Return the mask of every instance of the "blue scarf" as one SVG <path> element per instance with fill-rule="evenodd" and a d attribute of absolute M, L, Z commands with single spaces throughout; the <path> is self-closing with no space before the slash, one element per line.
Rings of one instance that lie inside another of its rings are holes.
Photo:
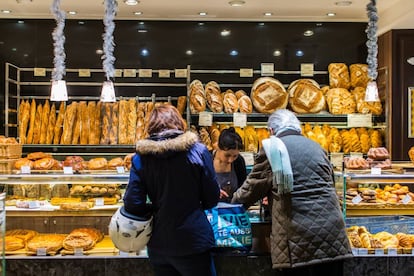
<path fill-rule="evenodd" d="M 273 185 L 277 187 L 277 194 L 285 194 L 289 193 L 293 191 L 293 175 L 289 155 L 286 147 L 282 140 L 273 135 L 268 139 L 264 139 L 262 142 L 263 148 L 266 154 L 268 160 L 271 166 L 272 171 L 273 175 Z"/>

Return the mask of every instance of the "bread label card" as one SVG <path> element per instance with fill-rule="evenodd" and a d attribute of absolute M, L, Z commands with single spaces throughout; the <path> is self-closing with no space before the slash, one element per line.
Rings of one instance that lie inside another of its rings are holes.
<path fill-rule="evenodd" d="M 199 126 L 211 126 L 213 121 L 213 114 L 210 112 L 200 112 L 199 115 Z"/>
<path fill-rule="evenodd" d="M 363 153 L 359 152 L 350 152 L 350 158 L 363 158 Z"/>
<path fill-rule="evenodd" d="M 115 69 L 114 77 L 122 77 L 123 71 L 122 69 Z"/>
<path fill-rule="evenodd" d="M 78 76 L 81 77 L 90 77 L 91 75 L 91 73 L 89 69 L 79 69 L 78 72 Z"/>
<path fill-rule="evenodd" d="M 411 202 L 411 196 L 407 194 L 407 195 L 404 196 L 402 200 L 403 205 L 404 204 L 409 204 L 407 203 Z"/>
<path fill-rule="evenodd" d="M 124 69 L 124 77 L 136 77 L 136 69 Z"/>
<path fill-rule="evenodd" d="M 253 77 L 253 69 L 249 68 L 241 68 L 239 73 L 240 75 L 240 77 Z"/>
<path fill-rule="evenodd" d="M 358 254 L 358 248 L 352 248 L 352 254 L 355 256 L 359 255 Z"/>
<path fill-rule="evenodd" d="M 28 202 L 28 205 L 29 209 L 35 209 L 40 208 L 40 205 L 39 201 L 35 200 L 32 200 Z"/>
<path fill-rule="evenodd" d="M 338 169 L 342 171 L 343 165 L 343 157 L 344 157 L 343 153 L 331 153 L 330 155 L 330 159 L 333 166 Z"/>
<path fill-rule="evenodd" d="M 385 254 L 384 253 L 384 249 L 380 248 L 376 248 L 374 252 L 374 255 L 379 256 L 384 256 Z"/>
<path fill-rule="evenodd" d="M 272 63 L 262 63 L 261 66 L 261 76 L 274 76 L 274 64 Z"/>
<path fill-rule="evenodd" d="M 371 174 L 374 175 L 381 175 L 381 168 L 373 167 L 371 169 Z"/>
<path fill-rule="evenodd" d="M 353 204 L 358 204 L 363 200 L 361 196 L 359 194 L 353 198 L 352 201 Z"/>
<path fill-rule="evenodd" d="M 254 153 L 252 152 L 240 152 L 240 154 L 244 159 L 247 167 L 248 166 L 252 166 L 254 163 Z"/>
<path fill-rule="evenodd" d="M 159 78 L 170 78 L 170 70 L 159 70 L 158 73 Z"/>
<path fill-rule="evenodd" d="M 104 206 L 104 198 L 95 198 L 95 206 Z"/>
<path fill-rule="evenodd" d="M 312 63 L 302 63 L 300 67 L 300 73 L 302 77 L 313 77 L 314 75 L 314 64 Z"/>
<path fill-rule="evenodd" d="M 363 255 L 361 256 L 368 255 L 368 249 L 366 248 L 358 248 L 358 255 Z"/>
<path fill-rule="evenodd" d="M 397 248 L 388 248 L 388 255 L 391 256 L 396 256 L 397 254 Z"/>
<path fill-rule="evenodd" d="M 372 114 L 348 114 L 347 117 L 347 126 L 348 128 L 359 127 L 366 127 L 371 128 L 372 126 Z"/>
<path fill-rule="evenodd" d="M 63 170 L 64 174 L 73 174 L 73 168 L 69 166 L 65 166 L 64 168 L 63 166 Z"/>
<path fill-rule="evenodd" d="M 186 78 L 187 76 L 187 69 L 175 69 L 175 78 Z"/>
<path fill-rule="evenodd" d="M 151 78 L 152 76 L 152 69 L 139 69 L 139 70 L 138 74 L 140 78 Z"/>
<path fill-rule="evenodd" d="M 125 172 L 125 168 L 122 166 L 117 166 L 116 169 L 118 174 L 124 174 Z"/>
<path fill-rule="evenodd" d="M 47 255 L 46 250 L 46 248 L 37 248 L 36 253 L 37 256 L 45 256 Z"/>
<path fill-rule="evenodd" d="M 31 169 L 30 166 L 22 166 L 21 169 L 21 174 L 29 174 L 31 173 Z"/>
<path fill-rule="evenodd" d="M 74 255 L 77 256 L 83 256 L 84 255 L 83 252 L 83 248 L 74 248 Z"/>
<path fill-rule="evenodd" d="M 235 127 L 240 127 L 242 128 L 246 126 L 247 122 L 247 114 L 243 113 L 241 113 L 235 112 L 237 113 L 233 113 L 233 123 Z"/>
<path fill-rule="evenodd" d="M 42 77 L 46 76 L 46 68 L 34 68 L 34 76 L 37 76 Z"/>

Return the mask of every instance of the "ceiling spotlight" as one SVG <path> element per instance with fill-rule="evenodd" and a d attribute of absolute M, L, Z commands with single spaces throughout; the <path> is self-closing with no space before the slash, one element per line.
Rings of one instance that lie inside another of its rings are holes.
<path fill-rule="evenodd" d="M 407 63 L 411 65 L 414 65 L 414 57 L 411 57 L 407 59 Z"/>
<path fill-rule="evenodd" d="M 138 29 L 138 32 L 141 33 L 146 33 L 149 31 L 145 29 Z"/>
<path fill-rule="evenodd" d="M 266 12 L 265 11 L 264 16 L 272 16 L 272 13 L 270 12 Z"/>
<path fill-rule="evenodd" d="M 296 56 L 299 57 L 303 56 L 304 54 L 305 53 L 301 50 L 297 50 L 296 52 Z"/>
<path fill-rule="evenodd" d="M 137 5 L 139 2 L 140 1 L 134 0 L 126 0 L 123 2 L 127 5 Z"/>
<path fill-rule="evenodd" d="M 101 49 L 97 49 L 96 52 L 96 54 L 101 55 L 105 52 Z"/>
<path fill-rule="evenodd" d="M 191 50 L 187 50 L 186 53 L 186 55 L 193 55 L 193 51 Z"/>
<path fill-rule="evenodd" d="M 133 13 L 135 14 L 133 15 L 138 15 L 136 16 L 141 15 L 144 14 L 140 11 L 137 11 Z"/>
<path fill-rule="evenodd" d="M 311 30 L 306 30 L 303 35 L 308 37 L 313 35 L 315 33 Z"/>
<path fill-rule="evenodd" d="M 149 51 L 146 49 L 142 49 L 140 54 L 142 55 L 140 56 L 148 56 L 149 55 Z"/>
<path fill-rule="evenodd" d="M 273 56 L 281 56 L 282 52 L 280 50 L 276 50 L 273 52 Z"/>
<path fill-rule="evenodd" d="M 17 23 L 20 24 L 24 24 L 24 21 L 22 20 L 18 20 Z"/>
<path fill-rule="evenodd" d="M 10 14 L 11 12 L 11 10 L 1 10 L 2 13 L 6 14 Z"/>
<path fill-rule="evenodd" d="M 229 54 L 232 56 L 237 56 L 238 55 L 238 51 L 236 50 L 231 50 Z"/>
<path fill-rule="evenodd" d="M 231 31 L 227 29 L 223 29 L 225 30 L 222 30 L 220 34 L 222 35 L 220 36 L 229 36 L 231 33 Z"/>
<path fill-rule="evenodd" d="M 245 4 L 245 1 L 242 1 L 234 0 L 229 2 L 228 2 L 231 6 L 235 6 L 236 7 L 241 6 Z"/>
<path fill-rule="evenodd" d="M 75 15 L 78 13 L 75 11 L 69 11 L 68 13 L 71 15 Z"/>
<path fill-rule="evenodd" d="M 31 2 L 34 0 L 16 0 L 16 1 L 18 4 Z"/>
<path fill-rule="evenodd" d="M 336 16 L 336 13 L 330 12 L 326 14 L 328 17 L 332 17 Z"/>
<path fill-rule="evenodd" d="M 202 16 L 206 16 L 207 14 L 207 12 L 199 12 L 199 15 Z"/>
<path fill-rule="evenodd" d="M 85 25 L 85 21 L 78 21 L 78 24 L 81 25 Z"/>
<path fill-rule="evenodd" d="M 352 1 L 339 1 L 334 3 L 336 4 L 334 5 L 341 6 L 350 6 L 352 3 Z"/>

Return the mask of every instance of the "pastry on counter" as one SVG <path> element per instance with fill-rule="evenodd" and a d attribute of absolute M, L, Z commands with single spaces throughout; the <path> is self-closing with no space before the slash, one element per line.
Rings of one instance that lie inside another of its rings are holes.
<path fill-rule="evenodd" d="M 54 254 L 63 247 L 63 241 L 66 236 L 67 235 L 59 234 L 39 234 L 35 236 L 32 239 L 27 242 L 27 250 L 32 253 L 36 254 L 38 249 L 44 249 L 46 250 L 46 254 Z"/>

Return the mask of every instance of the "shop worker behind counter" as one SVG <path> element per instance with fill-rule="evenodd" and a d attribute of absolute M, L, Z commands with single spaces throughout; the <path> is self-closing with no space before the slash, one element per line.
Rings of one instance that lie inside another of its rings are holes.
<path fill-rule="evenodd" d="M 220 201 L 230 203 L 233 194 L 243 183 L 247 176 L 246 165 L 244 159 L 240 154 L 240 150 L 243 149 L 243 143 L 240 136 L 233 127 L 222 130 L 219 136 L 218 141 L 217 149 L 213 151 L 213 158 L 214 168 L 216 172 L 218 181 L 220 188 Z"/>
<path fill-rule="evenodd" d="M 342 263 L 344 259 L 352 257 L 351 250 L 337 196 L 333 185 L 334 181 L 333 169 L 325 151 L 318 144 L 302 135 L 299 121 L 291 110 L 281 109 L 274 112 L 268 119 L 268 125 L 272 137 L 263 141 L 263 147 L 256 158 L 251 172 L 243 184 L 233 195 L 232 203 L 242 203 L 246 206 L 250 206 L 267 195 L 272 219 L 270 242 L 272 265 L 280 275 L 342 275 Z"/>
<path fill-rule="evenodd" d="M 171 105 L 162 105 L 154 108 L 150 116 L 147 129 L 149 138 L 137 142 L 136 147 L 137 154 L 133 157 L 130 178 L 123 200 L 126 211 L 137 216 L 143 216 L 149 212 L 153 212 L 153 220 L 152 235 L 147 245 L 149 259 L 156 275 L 208 276 L 216 274 L 214 265 L 210 250 L 214 247 L 215 243 L 213 232 L 204 211 L 217 205 L 220 193 L 213 165 L 211 154 L 205 146 L 198 141 L 198 136 L 191 132 L 185 132 L 185 123 L 175 107 Z M 153 206 L 146 204 L 147 195 Z"/>

